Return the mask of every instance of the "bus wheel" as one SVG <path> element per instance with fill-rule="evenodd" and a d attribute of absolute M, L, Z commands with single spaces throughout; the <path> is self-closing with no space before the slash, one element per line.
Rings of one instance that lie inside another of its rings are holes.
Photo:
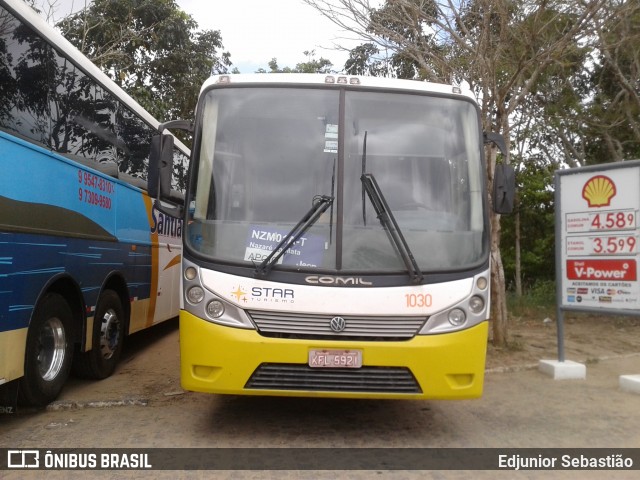
<path fill-rule="evenodd" d="M 20 379 L 19 394 L 20 403 L 39 406 L 45 405 L 55 399 L 59 394 L 69 374 L 71 366 L 73 353 L 73 344 L 71 332 L 72 319 L 72 313 L 67 303 L 61 295 L 54 293 L 47 293 L 36 307 L 28 330 L 25 357 L 25 365 L 24 376 Z"/>
<path fill-rule="evenodd" d="M 92 349 L 86 352 L 79 353 L 74 363 L 74 373 L 81 377 L 97 379 L 103 379 L 109 377 L 114 371 L 119 360 L 123 345 L 125 324 L 124 313 L 119 296 L 112 290 L 105 290 L 99 298 L 94 317 L 93 326 Z"/>

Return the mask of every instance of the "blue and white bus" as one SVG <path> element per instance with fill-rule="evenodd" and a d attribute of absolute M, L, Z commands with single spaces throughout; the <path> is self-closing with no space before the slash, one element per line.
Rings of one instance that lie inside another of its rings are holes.
<path fill-rule="evenodd" d="M 147 174 L 151 140 L 159 123 L 21 0 L 0 0 L 0 219 L 0 389 L 17 393 L 24 404 L 43 405 L 57 397 L 72 370 L 85 377 L 105 378 L 114 371 L 125 336 L 178 315 L 179 295 L 182 223 L 159 212 L 147 194 Z M 177 176 L 172 197 L 167 202 L 181 203 L 179 168 L 188 160 L 189 150 L 176 140 L 174 158 Z"/>

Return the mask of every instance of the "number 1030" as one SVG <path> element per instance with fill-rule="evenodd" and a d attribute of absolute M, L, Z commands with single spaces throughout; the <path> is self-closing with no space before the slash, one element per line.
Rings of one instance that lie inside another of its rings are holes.
<path fill-rule="evenodd" d="M 411 308 L 422 307 L 430 307 L 432 304 L 432 298 L 431 294 L 405 294 L 406 302 L 406 306 Z"/>

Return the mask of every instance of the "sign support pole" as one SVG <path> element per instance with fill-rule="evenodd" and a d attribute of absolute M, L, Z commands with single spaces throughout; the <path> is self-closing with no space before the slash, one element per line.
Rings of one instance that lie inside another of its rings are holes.
<path fill-rule="evenodd" d="M 562 363 L 565 361 L 564 342 L 564 324 L 563 313 L 562 309 L 559 304 L 557 307 L 557 339 L 558 357 L 558 361 Z"/>
<path fill-rule="evenodd" d="M 561 260 L 563 256 L 562 246 L 559 240 L 562 236 L 562 219 L 561 215 L 562 209 L 560 178 L 556 173 L 554 180 L 555 188 L 554 202 L 555 206 L 555 235 L 556 239 L 555 246 L 555 256 L 556 262 L 555 266 L 556 274 L 556 315 L 557 337 L 558 361 L 562 363 L 565 361 L 564 348 L 564 320 L 562 307 L 563 291 L 563 283 L 559 280 L 563 278 L 563 272 Z"/>

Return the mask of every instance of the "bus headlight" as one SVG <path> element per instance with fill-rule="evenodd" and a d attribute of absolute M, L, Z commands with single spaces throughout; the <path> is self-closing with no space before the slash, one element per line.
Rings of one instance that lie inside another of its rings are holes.
<path fill-rule="evenodd" d="M 187 291 L 186 297 L 189 302 L 193 304 L 197 304 L 201 302 L 204 298 L 204 291 L 202 287 L 198 286 L 191 286 Z"/>
<path fill-rule="evenodd" d="M 190 281 L 194 280 L 197 276 L 197 272 L 196 268 L 192 267 L 188 267 L 187 269 L 186 267 L 184 274 L 186 279 Z"/>
<path fill-rule="evenodd" d="M 202 270 L 184 258 L 183 284 L 183 307 L 184 311 L 204 321 L 236 328 L 255 330 L 255 326 L 246 312 L 240 307 L 225 299 L 217 294 L 213 285 L 208 285 L 202 277 Z"/>
<path fill-rule="evenodd" d="M 455 309 L 450 310 L 448 314 L 448 319 L 451 324 L 455 326 L 461 326 L 466 320 L 466 315 L 463 309 L 457 308 L 453 308 Z"/>
<path fill-rule="evenodd" d="M 453 332 L 474 327 L 488 320 L 490 307 L 489 302 L 489 271 L 485 271 L 477 275 L 469 286 L 471 287 L 469 293 L 458 301 L 449 305 L 441 310 L 430 315 L 418 333 L 420 335 L 429 335 Z"/>
<path fill-rule="evenodd" d="M 469 308 L 473 313 L 478 314 L 484 310 L 485 304 L 484 300 L 481 296 L 475 295 L 470 298 L 469 303 Z"/>
<path fill-rule="evenodd" d="M 225 310 L 224 305 L 221 301 L 217 300 L 212 300 L 207 304 L 206 311 L 209 316 L 213 318 L 220 318 L 224 314 Z"/>

